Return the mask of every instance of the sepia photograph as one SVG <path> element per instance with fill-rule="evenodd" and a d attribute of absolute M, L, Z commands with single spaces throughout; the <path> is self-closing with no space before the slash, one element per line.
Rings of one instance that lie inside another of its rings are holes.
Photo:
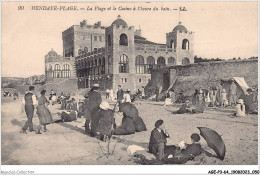
<path fill-rule="evenodd" d="M 204 174 L 259 174 L 258 161 L 258 6 L 258 1 L 189 1 L 161 1 L 141 2 L 135 1 L 101 2 L 89 1 L 78 2 L 38 1 L 34 2 L 12 1 L 3 1 L 1 5 L 1 148 L 1 165 L 28 165 L 27 170 L 20 172 L 11 169 L 1 170 L 2 174 L 15 173 L 36 174 L 29 165 L 68 165 L 99 165 L 124 165 L 130 169 L 138 165 L 147 165 L 142 167 L 151 167 L 163 172 L 165 164 L 173 175 L 180 164 L 184 173 L 186 166 L 191 168 L 190 173 L 195 173 L 191 167 L 217 165 L 230 165 L 217 171 L 217 167 L 204 170 Z M 251 168 L 242 168 L 242 165 L 255 165 Z M 232 168 L 233 164 L 239 166 Z M 105 168 L 110 166 L 99 166 Z"/>

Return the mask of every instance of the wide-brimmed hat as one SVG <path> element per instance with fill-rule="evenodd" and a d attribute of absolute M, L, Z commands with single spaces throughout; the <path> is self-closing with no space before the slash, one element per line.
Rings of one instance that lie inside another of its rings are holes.
<path fill-rule="evenodd" d="M 235 81 L 234 78 L 231 78 L 230 81 L 234 82 Z"/>
<path fill-rule="evenodd" d="M 99 84 L 93 84 L 92 88 L 93 87 L 99 88 L 100 87 Z"/>
<path fill-rule="evenodd" d="M 226 90 L 224 89 L 223 88 L 221 92 L 223 93 L 226 93 Z"/>
<path fill-rule="evenodd" d="M 130 92 L 130 89 L 126 89 L 126 92 Z"/>
<path fill-rule="evenodd" d="M 238 99 L 237 103 L 242 104 L 244 103 L 243 99 Z"/>
<path fill-rule="evenodd" d="M 100 108 L 104 110 L 108 110 L 109 108 L 109 103 L 106 101 L 102 101 L 101 105 L 100 103 Z"/>

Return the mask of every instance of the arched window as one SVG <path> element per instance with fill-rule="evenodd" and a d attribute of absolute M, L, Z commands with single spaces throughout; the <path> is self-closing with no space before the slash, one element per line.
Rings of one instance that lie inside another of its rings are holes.
<path fill-rule="evenodd" d="M 101 74 L 105 74 L 105 57 L 103 57 L 102 60 L 101 64 L 102 66 L 101 70 Z"/>
<path fill-rule="evenodd" d="M 161 66 L 165 66 L 165 58 L 163 57 L 159 57 L 157 60 L 157 65 Z"/>
<path fill-rule="evenodd" d="M 82 48 L 83 47 L 79 47 L 78 51 L 78 55 L 81 55 L 83 51 Z"/>
<path fill-rule="evenodd" d="M 126 34 L 121 34 L 120 37 L 120 43 L 119 41 L 120 45 L 127 46 L 128 46 L 128 39 Z"/>
<path fill-rule="evenodd" d="M 55 64 L 54 68 L 53 77 L 56 78 L 61 78 L 61 69 L 59 64 Z"/>
<path fill-rule="evenodd" d="M 84 47 L 84 52 L 87 53 L 88 51 L 88 47 Z"/>
<path fill-rule="evenodd" d="M 111 46 L 111 37 L 112 36 L 108 35 L 108 46 Z"/>
<path fill-rule="evenodd" d="M 119 65 L 119 73 L 128 73 L 129 72 L 128 67 L 128 59 L 127 55 L 124 54 L 120 56 Z"/>
<path fill-rule="evenodd" d="M 148 73 L 151 73 L 152 68 L 153 70 L 153 65 L 155 65 L 155 61 L 154 57 L 150 56 L 148 58 L 147 56 L 147 61 Z"/>
<path fill-rule="evenodd" d="M 190 64 L 190 62 L 188 58 L 186 56 L 184 59 L 183 57 L 182 64 L 182 65 L 186 65 Z"/>
<path fill-rule="evenodd" d="M 185 38 L 182 42 L 182 49 L 185 50 L 189 50 L 189 41 L 186 39 Z"/>
<path fill-rule="evenodd" d="M 140 55 L 139 54 L 136 58 L 135 62 L 136 68 L 136 73 L 145 73 L 145 70 L 144 57 Z"/>
<path fill-rule="evenodd" d="M 175 58 L 171 57 L 169 57 L 168 60 L 168 65 L 176 65 L 176 61 Z"/>
<path fill-rule="evenodd" d="M 64 64 L 63 66 L 62 73 L 62 77 L 65 78 L 70 78 L 70 65 L 68 64 Z"/>
<path fill-rule="evenodd" d="M 170 42 L 170 48 L 173 49 L 175 48 L 174 41 L 172 39 Z"/>
<path fill-rule="evenodd" d="M 102 61 L 100 57 L 98 60 L 98 74 L 101 74 L 102 72 Z"/>

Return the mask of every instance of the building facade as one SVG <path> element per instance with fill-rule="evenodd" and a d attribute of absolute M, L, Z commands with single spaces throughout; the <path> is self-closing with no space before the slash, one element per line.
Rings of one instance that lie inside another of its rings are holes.
<path fill-rule="evenodd" d="M 96 23 L 93 25 L 89 25 L 87 24 L 87 20 L 83 20 L 80 24 L 81 25 L 74 25 L 62 32 L 63 48 L 63 56 L 66 57 L 75 57 L 79 55 L 81 55 L 88 52 L 91 52 L 97 49 L 105 46 L 105 27 L 101 26 L 101 22 L 100 21 Z"/>
<path fill-rule="evenodd" d="M 46 82 L 56 82 L 64 80 L 71 78 L 76 78 L 75 63 L 75 58 L 73 57 L 63 57 L 59 55 L 52 49 L 52 50 L 48 52 L 48 53 L 45 57 L 45 76 Z"/>
<path fill-rule="evenodd" d="M 125 89 L 130 89 L 133 94 L 139 89 L 147 85 L 151 78 L 151 70 L 166 66 L 194 64 L 193 43 L 193 33 L 188 31 L 180 22 L 173 30 L 173 31 L 166 34 L 166 44 L 161 44 L 152 42 L 141 36 L 141 30 L 135 30 L 133 26 L 128 26 L 128 24 L 118 16 L 118 18 L 108 27 L 104 28 L 104 46 L 100 48 L 95 49 L 90 52 L 81 52 L 78 49 L 78 56 L 76 56 L 75 62 L 78 80 L 78 88 L 87 88 L 98 82 L 103 90 L 109 88 L 117 89 L 117 85 L 121 85 Z M 75 53 L 77 50 L 74 50 L 74 55 Z"/>

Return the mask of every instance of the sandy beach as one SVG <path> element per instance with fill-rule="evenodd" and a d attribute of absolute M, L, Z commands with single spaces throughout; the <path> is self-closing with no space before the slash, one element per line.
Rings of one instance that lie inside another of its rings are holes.
<path fill-rule="evenodd" d="M 151 130 L 154 128 L 155 121 L 162 118 L 170 135 L 167 145 L 177 144 L 182 140 L 190 144 L 190 135 L 193 133 L 199 133 L 198 127 L 207 127 L 216 131 L 221 135 L 226 147 L 226 155 L 224 160 L 222 161 L 214 157 L 209 157 L 204 154 L 197 157 L 193 161 L 189 161 L 185 164 L 226 165 L 256 165 L 258 162 L 258 119 L 257 115 L 248 115 L 243 118 L 233 118 L 232 115 L 235 110 L 231 108 L 227 109 L 209 108 L 202 114 L 172 114 L 172 112 L 178 109 L 178 105 L 172 106 L 163 106 L 163 102 L 145 101 L 137 101 L 136 106 L 147 127 L 147 131 L 125 136 L 116 136 L 111 140 L 110 151 L 114 150 L 113 155 L 107 157 L 103 156 L 106 151 L 106 144 L 84 134 L 84 126 L 83 128 L 84 119 L 80 118 L 76 121 L 65 123 L 54 123 L 47 126 L 48 132 L 38 135 L 34 132 L 26 134 L 20 134 L 19 132 L 26 120 L 26 115 L 22 110 L 21 99 L 14 100 L 8 97 L 6 98 L 2 97 L 2 164 L 5 165 L 104 165 L 108 164 L 117 165 L 136 165 L 135 158 L 127 153 L 127 147 L 130 145 L 139 145 L 147 150 Z M 59 104 L 49 107 L 54 117 L 57 112 L 61 112 Z M 38 125 L 39 121 L 36 113 L 33 118 L 34 130 Z M 203 147 L 206 147 L 206 141 L 201 137 L 201 143 Z M 206 148 L 208 152 L 214 153 L 210 148 Z M 147 156 L 152 156 L 146 153 Z M 112 107 L 113 103 L 110 102 Z"/>

